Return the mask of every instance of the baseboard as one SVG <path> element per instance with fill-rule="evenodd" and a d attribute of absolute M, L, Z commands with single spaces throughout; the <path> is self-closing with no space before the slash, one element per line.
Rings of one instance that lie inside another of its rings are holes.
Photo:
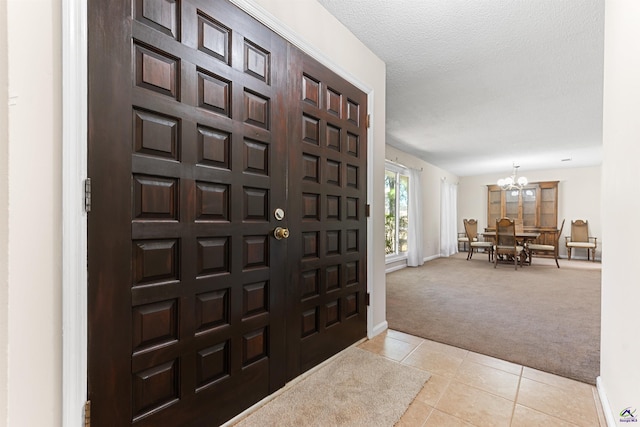
<path fill-rule="evenodd" d="M 608 427 L 616 427 L 615 417 L 611 409 L 602 381 L 601 376 L 596 377 L 596 386 L 602 407 L 605 419 Z"/>
<path fill-rule="evenodd" d="M 438 258 L 440 258 L 440 255 L 434 255 L 426 257 L 422 260 L 425 262 L 437 259 Z"/>
<path fill-rule="evenodd" d="M 385 320 L 374 327 L 371 334 L 368 338 L 371 339 L 376 336 L 388 329 L 388 322 Z"/>
<path fill-rule="evenodd" d="M 587 257 L 585 256 L 572 256 L 571 260 L 589 261 L 591 262 L 601 262 L 601 260 L 597 258 L 595 259 L 597 260 L 593 261 L 593 259 L 587 259 Z M 569 262 L 568 257 L 564 256 L 566 257 L 559 257 L 559 259 L 563 259 Z"/>
<path fill-rule="evenodd" d="M 404 264 L 398 265 L 391 267 L 387 268 L 385 271 L 385 273 L 390 273 L 407 267 L 406 263 Z"/>

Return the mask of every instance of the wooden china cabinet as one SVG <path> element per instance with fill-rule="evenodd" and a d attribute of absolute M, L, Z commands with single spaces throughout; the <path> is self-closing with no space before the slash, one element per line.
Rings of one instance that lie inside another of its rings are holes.
<path fill-rule="evenodd" d="M 557 217 L 558 193 L 558 181 L 531 182 L 520 191 L 515 190 L 504 190 L 496 185 L 488 185 L 488 222 L 487 231 L 494 231 L 497 218 L 508 217 L 522 222 L 524 231 L 539 232 L 540 236 L 535 243 L 555 245 L 557 241 L 556 238 L 558 222 Z"/>

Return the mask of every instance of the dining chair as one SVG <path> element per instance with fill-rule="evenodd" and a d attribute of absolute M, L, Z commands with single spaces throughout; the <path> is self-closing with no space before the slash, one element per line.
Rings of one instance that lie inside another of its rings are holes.
<path fill-rule="evenodd" d="M 457 237 L 458 245 L 458 251 L 467 251 L 467 247 L 469 240 L 467 236 L 466 237 L 466 232 L 458 232 L 458 239 Z M 462 244 L 462 248 L 461 250 L 461 246 Z"/>
<path fill-rule="evenodd" d="M 557 267 L 560 268 L 558 263 L 559 249 L 559 242 L 563 229 L 565 222 L 564 218 L 555 240 L 554 245 L 539 244 L 533 243 L 528 243 L 526 247 L 528 254 L 529 264 L 531 264 L 534 253 L 547 253 L 551 252 L 553 254 Z"/>
<path fill-rule="evenodd" d="M 592 261 L 595 261 L 595 255 L 597 244 L 597 238 L 595 237 L 589 236 L 588 227 L 588 221 L 579 219 L 571 222 L 571 235 L 565 237 L 565 242 L 568 256 L 568 260 L 571 260 L 572 248 L 587 249 L 587 260 L 589 260 L 591 252 Z"/>
<path fill-rule="evenodd" d="M 524 227 L 523 220 L 514 218 L 515 230 L 516 234 L 524 232 Z"/>
<path fill-rule="evenodd" d="M 471 259 L 474 251 L 482 248 L 483 248 L 486 253 L 487 251 L 489 263 L 493 257 L 493 244 L 490 242 L 480 241 L 477 234 L 477 220 L 473 219 L 464 219 L 463 221 L 466 235 L 468 239 L 469 248 L 467 257 L 467 261 Z"/>
<path fill-rule="evenodd" d="M 523 264 L 524 254 L 524 247 L 518 244 L 516 237 L 515 226 L 515 222 L 509 218 L 502 218 L 496 221 L 496 237 L 494 249 L 494 268 L 496 268 L 498 263 L 498 259 L 505 257 L 508 259 L 513 258 L 515 267 L 516 271 L 517 269 L 518 260 L 522 268 Z"/>

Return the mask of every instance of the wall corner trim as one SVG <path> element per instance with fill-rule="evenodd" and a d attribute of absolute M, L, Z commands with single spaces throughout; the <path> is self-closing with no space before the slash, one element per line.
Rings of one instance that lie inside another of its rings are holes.
<path fill-rule="evenodd" d="M 368 335 L 368 338 L 371 339 L 376 336 L 382 333 L 388 329 L 388 323 L 386 320 L 382 322 L 373 327 L 370 335 Z"/>
<path fill-rule="evenodd" d="M 608 400 L 603 383 L 602 377 L 598 376 L 596 379 L 596 386 L 604 414 L 605 419 L 608 427 L 615 427 L 616 425 L 615 418 Z"/>

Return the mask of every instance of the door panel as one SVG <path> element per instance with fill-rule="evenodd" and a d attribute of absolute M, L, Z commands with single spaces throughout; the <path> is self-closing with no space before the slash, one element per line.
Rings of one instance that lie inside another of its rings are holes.
<path fill-rule="evenodd" d="M 91 2 L 90 23 L 106 29 L 104 35 L 92 32 L 90 102 L 90 175 L 93 181 L 94 209 L 90 217 L 90 364 L 89 387 L 94 425 L 184 425 L 204 419 L 211 423 L 224 421 L 285 384 L 284 366 L 272 360 L 284 360 L 284 272 L 278 268 L 286 260 L 286 241 L 276 241 L 271 234 L 276 224 L 270 210 L 285 203 L 285 170 L 279 166 L 286 127 L 272 115 L 282 110 L 286 48 L 284 41 L 224 1 L 153 1 L 135 0 L 133 5 Z"/>
<path fill-rule="evenodd" d="M 365 216 L 366 194 L 366 127 L 367 107 L 365 94 L 310 57 L 293 47 L 289 48 L 290 87 L 294 87 L 289 104 L 292 111 L 289 117 L 290 193 L 291 226 L 294 231 L 290 244 L 292 253 L 298 255 L 291 267 L 292 289 L 288 296 L 289 306 L 294 314 L 288 329 L 289 378 L 298 375 L 321 362 L 366 335 L 366 220 Z"/>
<path fill-rule="evenodd" d="M 92 180 L 92 210 L 88 217 L 88 310 L 88 392 L 92 405 L 92 425 L 181 426 L 220 424 L 284 385 L 287 381 L 366 335 L 366 221 L 364 217 L 366 186 L 366 96 L 226 1 L 220 0 L 122 0 L 110 2 L 89 2 L 89 175 Z M 272 233 L 277 226 L 291 229 L 291 238 L 277 240 Z M 285 219 L 275 218 L 275 208 L 283 208 Z"/>

